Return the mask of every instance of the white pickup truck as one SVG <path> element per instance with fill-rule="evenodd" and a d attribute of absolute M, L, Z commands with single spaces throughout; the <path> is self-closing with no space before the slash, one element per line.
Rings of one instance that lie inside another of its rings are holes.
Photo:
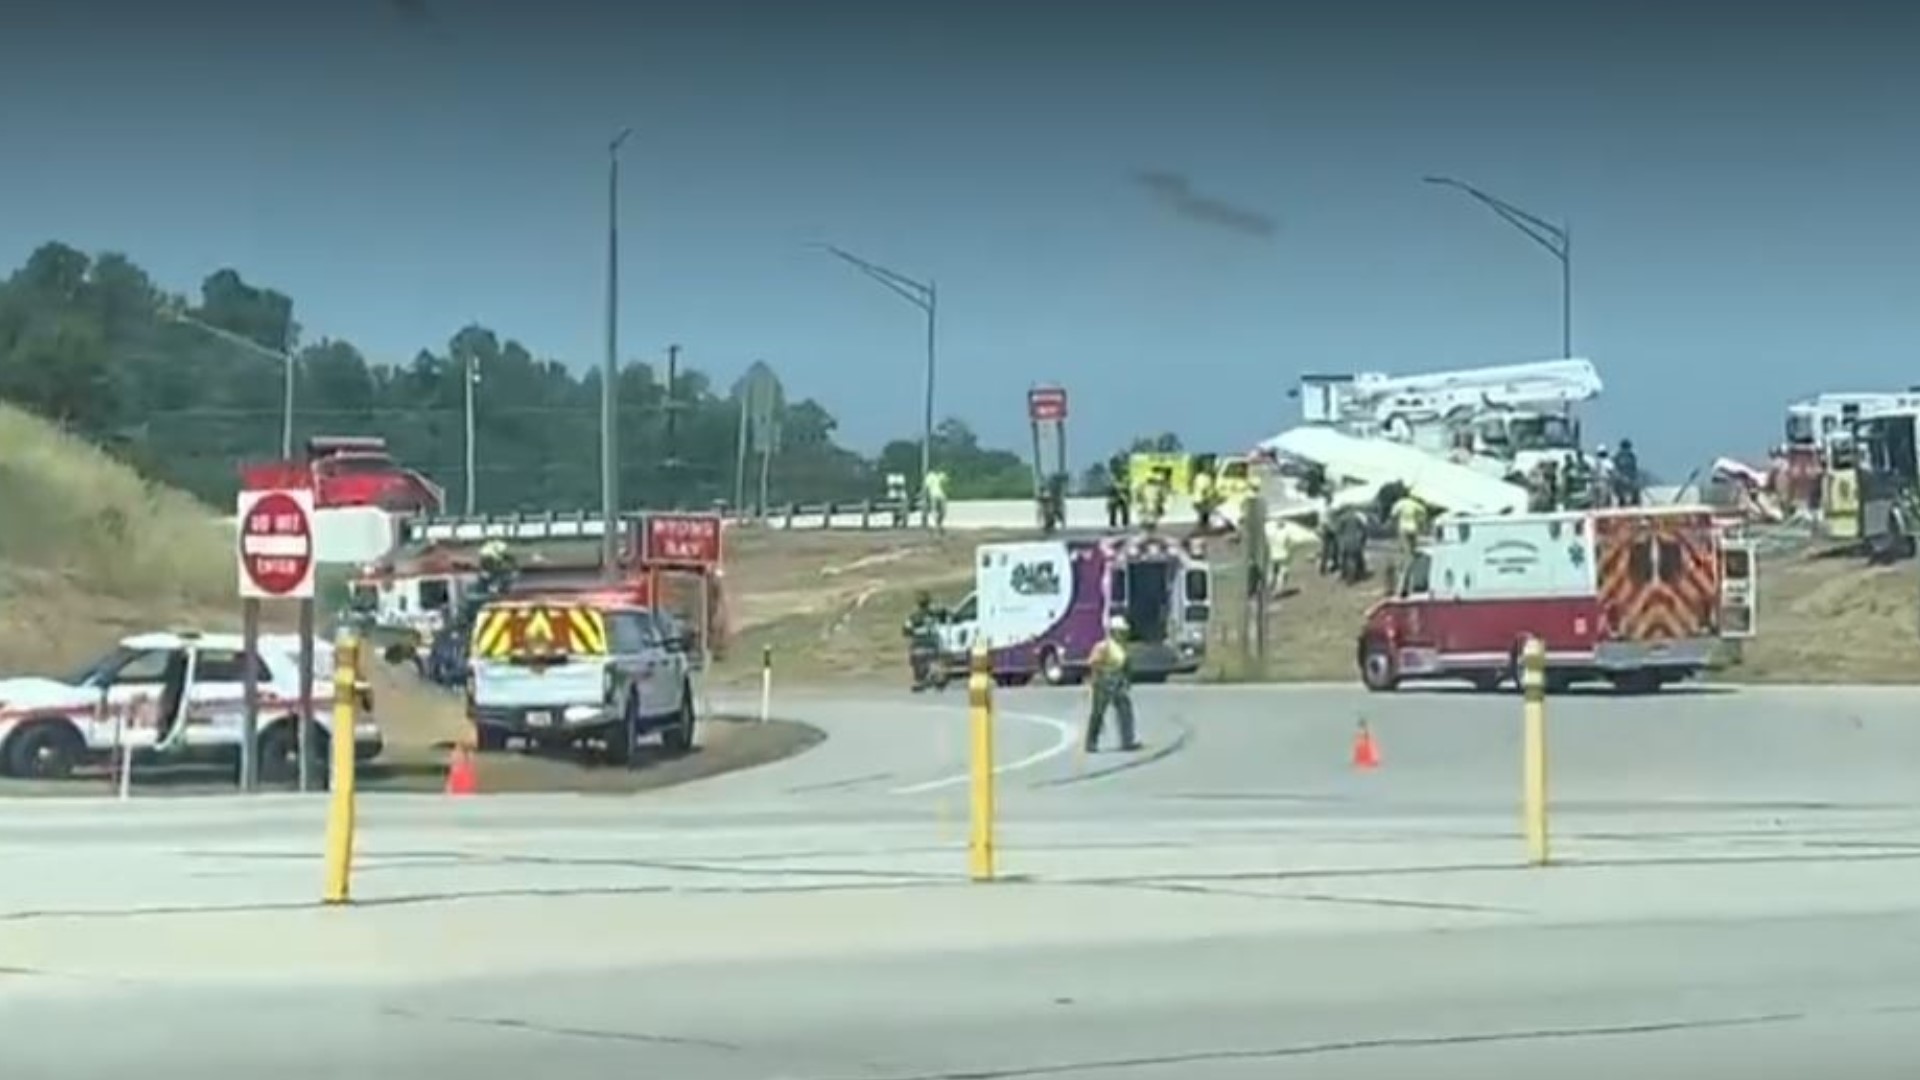
<path fill-rule="evenodd" d="M 135 758 L 163 756 L 170 760 L 238 761 L 244 715 L 245 664 L 254 664 L 259 706 L 257 744 L 261 779 L 273 784 L 293 780 L 298 768 L 299 641 L 292 635 L 261 635 L 255 656 L 247 656 L 240 635 L 183 631 L 134 635 L 68 678 L 0 678 L 0 773 L 19 778 L 61 779 L 80 766 L 108 761 L 124 746 Z M 332 728 L 334 656 L 330 642 L 315 642 L 312 686 L 314 727 L 310 750 L 324 764 Z M 371 760 L 383 750 L 381 732 L 373 718 L 372 693 L 362 686 L 353 736 L 358 758 Z"/>
<path fill-rule="evenodd" d="M 572 745 L 590 741 L 601 743 L 615 763 L 627 762 L 640 736 L 658 733 L 666 750 L 678 753 L 693 748 L 696 724 L 692 667 L 683 643 L 674 639 L 671 625 L 649 608 L 614 603 L 572 603 L 549 600 L 505 600 L 488 604 L 476 615 L 470 647 L 467 703 L 479 750 L 501 750 L 515 737 L 537 745 Z"/>

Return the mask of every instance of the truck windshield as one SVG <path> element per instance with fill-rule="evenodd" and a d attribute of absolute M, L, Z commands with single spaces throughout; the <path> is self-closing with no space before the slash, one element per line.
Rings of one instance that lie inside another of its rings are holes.
<path fill-rule="evenodd" d="M 1816 440 L 1816 433 L 1814 419 L 1809 413 L 1790 412 L 1786 418 L 1785 429 L 1785 438 L 1790 445 L 1812 445 Z"/>
<path fill-rule="evenodd" d="M 1511 418 L 1508 435 L 1511 446 L 1516 450 L 1544 450 L 1573 448 L 1576 444 L 1577 435 L 1571 422 L 1564 417 L 1544 415 L 1540 416 L 1520 416 Z"/>

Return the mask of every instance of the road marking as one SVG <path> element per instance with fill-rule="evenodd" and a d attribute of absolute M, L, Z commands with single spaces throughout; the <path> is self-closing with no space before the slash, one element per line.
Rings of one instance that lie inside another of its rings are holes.
<path fill-rule="evenodd" d="M 1053 728 L 1059 733 L 1059 738 L 1052 746 L 1012 762 L 998 765 L 992 770 L 996 776 L 1031 768 L 1068 752 L 1078 744 L 1080 733 L 1078 727 L 1067 721 L 1036 714 L 998 710 L 995 715 Z M 919 794 L 969 782 L 972 774 L 968 771 L 939 779 L 892 790 L 889 794 L 897 796 Z"/>

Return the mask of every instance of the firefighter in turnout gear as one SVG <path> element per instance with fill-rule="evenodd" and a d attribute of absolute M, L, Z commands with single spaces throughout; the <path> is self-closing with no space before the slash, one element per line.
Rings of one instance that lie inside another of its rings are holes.
<path fill-rule="evenodd" d="M 908 639 L 912 690 L 918 692 L 930 687 L 942 685 L 944 681 L 938 677 L 940 665 L 938 628 L 941 616 L 933 607 L 929 593 L 923 591 L 918 594 L 915 608 L 904 623 L 903 634 Z"/>
<path fill-rule="evenodd" d="M 1135 717 L 1131 698 L 1127 650 L 1124 642 L 1127 626 L 1125 618 L 1115 617 L 1110 620 L 1107 635 L 1093 647 L 1089 656 L 1092 695 L 1091 710 L 1085 733 L 1084 749 L 1089 753 L 1096 752 L 1107 712 L 1110 708 L 1117 714 L 1122 750 L 1130 752 L 1142 748 L 1135 734 Z"/>
<path fill-rule="evenodd" d="M 481 546 L 478 553 L 480 584 L 482 594 L 490 597 L 502 595 L 507 592 L 517 573 L 517 561 L 504 541 L 493 538 Z"/>

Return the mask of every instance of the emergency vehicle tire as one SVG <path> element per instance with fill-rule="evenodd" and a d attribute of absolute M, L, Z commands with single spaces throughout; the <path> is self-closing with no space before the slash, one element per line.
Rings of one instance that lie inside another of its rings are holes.
<path fill-rule="evenodd" d="M 681 707 L 675 720 L 668 726 L 662 729 L 661 738 L 663 748 L 671 753 L 682 754 L 690 752 L 693 748 L 695 739 L 696 717 L 693 693 L 690 686 L 683 686 Z"/>
<path fill-rule="evenodd" d="M 289 785 L 298 783 L 299 755 L 297 721 L 292 717 L 285 717 L 273 722 L 257 738 L 257 763 L 259 780 L 263 783 L 275 785 Z M 309 726 L 310 781 L 324 788 L 330 767 L 327 730 L 316 723 Z"/>
<path fill-rule="evenodd" d="M 1610 676 L 1610 681 L 1617 693 L 1633 695 L 1654 693 L 1660 690 L 1665 681 L 1658 671 L 1630 671 Z"/>
<path fill-rule="evenodd" d="M 1386 642 L 1378 639 L 1370 639 L 1363 644 L 1360 655 L 1360 666 L 1363 683 L 1370 692 L 1391 692 L 1397 689 L 1399 682 L 1397 666 L 1393 652 Z"/>
<path fill-rule="evenodd" d="M 1469 677 L 1471 683 L 1475 690 L 1481 693 L 1490 693 L 1496 691 L 1504 680 L 1506 674 L 1496 671 L 1476 672 Z"/>
<path fill-rule="evenodd" d="M 502 729 L 489 724 L 473 724 L 475 732 L 476 751 L 484 753 L 499 752 L 505 751 L 508 745 L 509 733 Z"/>
<path fill-rule="evenodd" d="M 1042 650 L 1038 658 L 1041 678 L 1047 685 L 1054 686 L 1066 685 L 1072 680 L 1059 649 L 1051 645 Z"/>
<path fill-rule="evenodd" d="M 63 780 L 69 778 L 85 753 L 84 741 L 75 729 L 65 721 L 47 719 L 28 721 L 16 729 L 6 748 L 5 770 L 8 775 L 22 779 Z"/>
<path fill-rule="evenodd" d="M 631 761 L 633 750 L 633 732 L 638 728 L 638 699 L 629 693 L 623 706 L 621 723 L 606 729 L 603 734 L 607 761 L 612 765 L 625 766 Z"/>

